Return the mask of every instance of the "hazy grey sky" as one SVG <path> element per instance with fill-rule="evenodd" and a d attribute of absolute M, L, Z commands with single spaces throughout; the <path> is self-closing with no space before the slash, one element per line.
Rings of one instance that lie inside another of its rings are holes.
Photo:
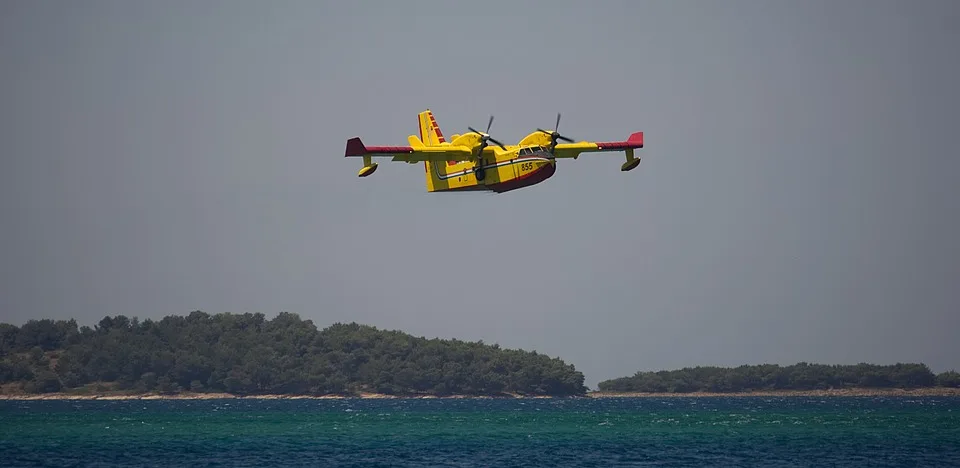
<path fill-rule="evenodd" d="M 22 1 L 0 3 L 0 321 L 20 324 L 31 318 L 73 318 L 90 326 L 107 314 L 158 318 L 191 312 L 295 312 L 323 327 L 338 321 L 353 321 L 421 335 L 482 341 L 558 355 L 585 373 L 589 384 L 641 370 L 712 365 L 923 361 L 939 372 L 960 366 L 960 220 L 960 154 L 955 143 L 960 126 L 960 3 L 953 1 L 733 1 L 723 2 L 407 1 Z M 540 185 L 502 195 L 426 193 L 422 166 L 385 162 L 372 178 L 358 179 L 359 161 L 342 157 L 346 138 L 361 135 L 368 144 L 401 145 L 417 130 L 416 112 L 431 107 L 446 135 L 481 125 L 494 113 L 493 137 L 513 143 L 538 126 L 551 127 L 559 110 L 561 132 L 576 139 L 613 140 L 644 130 L 647 144 L 639 169 L 621 174 L 622 154 L 595 154 L 560 163 L 556 176 Z"/>

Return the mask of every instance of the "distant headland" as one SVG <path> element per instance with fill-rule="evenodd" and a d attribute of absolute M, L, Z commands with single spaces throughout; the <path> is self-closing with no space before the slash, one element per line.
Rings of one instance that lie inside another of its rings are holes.
<path fill-rule="evenodd" d="M 598 391 L 587 392 L 582 373 L 560 359 L 531 351 L 502 349 L 496 344 L 425 338 L 354 323 L 336 323 L 320 331 L 311 321 L 285 311 L 269 321 L 263 314 L 210 314 L 198 310 L 185 316 L 170 315 L 158 321 L 107 315 L 96 326 L 78 326 L 75 320 L 31 320 L 19 327 L 0 322 L 0 400 L 99 399 L 199 399 L 232 398 L 280 399 L 389 398 L 567 398 L 758 396 L 960 396 L 960 373 L 950 371 L 936 375 L 924 364 L 869 365 L 829 365 L 801 363 L 789 366 L 694 367 L 668 371 L 646 372 L 600 382 Z"/>
<path fill-rule="evenodd" d="M 638 372 L 634 375 L 603 381 L 598 384 L 599 394 L 612 395 L 732 395 L 898 395 L 922 394 L 927 395 L 960 395 L 960 373 L 950 371 L 935 375 L 925 364 L 909 363 L 899 363 L 891 365 L 860 364 L 852 365 L 834 365 L 803 363 L 783 366 L 773 364 L 747 365 L 732 367 L 703 366 L 653 372 Z"/>

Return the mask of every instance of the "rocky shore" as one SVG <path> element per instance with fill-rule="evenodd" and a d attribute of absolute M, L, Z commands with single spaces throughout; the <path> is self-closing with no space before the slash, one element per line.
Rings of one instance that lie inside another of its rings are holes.
<path fill-rule="evenodd" d="M 223 399 L 252 399 L 271 400 L 294 399 L 313 399 L 317 400 L 330 399 L 456 399 L 528 398 L 552 398 L 548 396 L 531 396 L 515 394 L 507 394 L 496 396 L 472 395 L 453 395 L 440 397 L 433 395 L 391 395 L 375 393 L 361 393 L 353 395 L 295 395 L 273 394 L 237 395 L 226 393 L 199 393 L 186 392 L 169 394 L 147 393 L 130 394 L 116 393 L 88 394 L 55 393 L 33 394 L 0 394 L 0 400 L 200 400 Z"/>

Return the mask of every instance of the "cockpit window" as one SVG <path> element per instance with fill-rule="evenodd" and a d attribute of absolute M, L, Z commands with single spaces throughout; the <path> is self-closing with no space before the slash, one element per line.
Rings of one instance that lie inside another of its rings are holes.
<path fill-rule="evenodd" d="M 546 151 L 546 148 L 538 145 L 539 146 L 524 147 L 519 150 L 518 155 L 522 156 Z"/>

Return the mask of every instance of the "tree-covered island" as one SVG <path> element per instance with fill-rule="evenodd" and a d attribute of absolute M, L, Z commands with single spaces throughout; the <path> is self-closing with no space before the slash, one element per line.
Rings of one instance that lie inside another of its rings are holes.
<path fill-rule="evenodd" d="M 631 376 L 602 381 L 598 385 L 600 391 L 606 393 L 655 393 L 678 394 L 701 393 L 738 393 L 791 391 L 796 392 L 854 389 L 905 389 L 960 388 L 960 373 L 949 371 L 936 375 L 925 364 L 903 363 L 888 365 L 861 364 L 851 365 L 832 365 L 803 363 L 785 366 L 771 364 L 724 367 L 704 366 L 652 372 L 638 372 Z"/>
<path fill-rule="evenodd" d="M 356 395 L 367 393 L 403 396 L 421 395 L 442 396 L 577 396 L 585 394 L 584 375 L 565 362 L 533 351 L 512 350 L 477 342 L 423 338 L 396 331 L 383 331 L 371 326 L 338 323 L 322 329 L 292 313 L 281 313 L 269 321 L 263 314 L 210 314 L 198 310 L 186 316 L 168 316 L 158 321 L 107 315 L 96 326 L 78 326 L 75 320 L 32 320 L 19 327 L 6 323 L 0 324 L 0 394 L 70 393 L 75 394 L 134 394 L 225 393 L 235 395 Z"/>
<path fill-rule="evenodd" d="M 262 314 L 209 314 L 198 310 L 186 316 L 168 316 L 158 321 L 107 315 L 95 326 L 79 326 L 75 320 L 31 320 L 20 327 L 0 322 L 0 397 L 122 397 L 152 395 L 198 397 L 219 395 L 305 397 L 381 395 L 386 396 L 592 396 L 625 395 L 756 394 L 766 392 L 797 394 L 813 391 L 878 390 L 927 390 L 960 395 L 960 373 L 950 371 L 935 375 L 925 364 L 872 365 L 829 365 L 802 363 L 786 366 L 769 364 L 728 367 L 697 367 L 649 372 L 599 382 L 599 391 L 587 393 L 583 374 L 566 362 L 532 351 L 512 350 L 477 342 L 425 338 L 354 323 L 337 323 L 321 330 L 296 314 L 282 313 L 269 320 Z"/>

